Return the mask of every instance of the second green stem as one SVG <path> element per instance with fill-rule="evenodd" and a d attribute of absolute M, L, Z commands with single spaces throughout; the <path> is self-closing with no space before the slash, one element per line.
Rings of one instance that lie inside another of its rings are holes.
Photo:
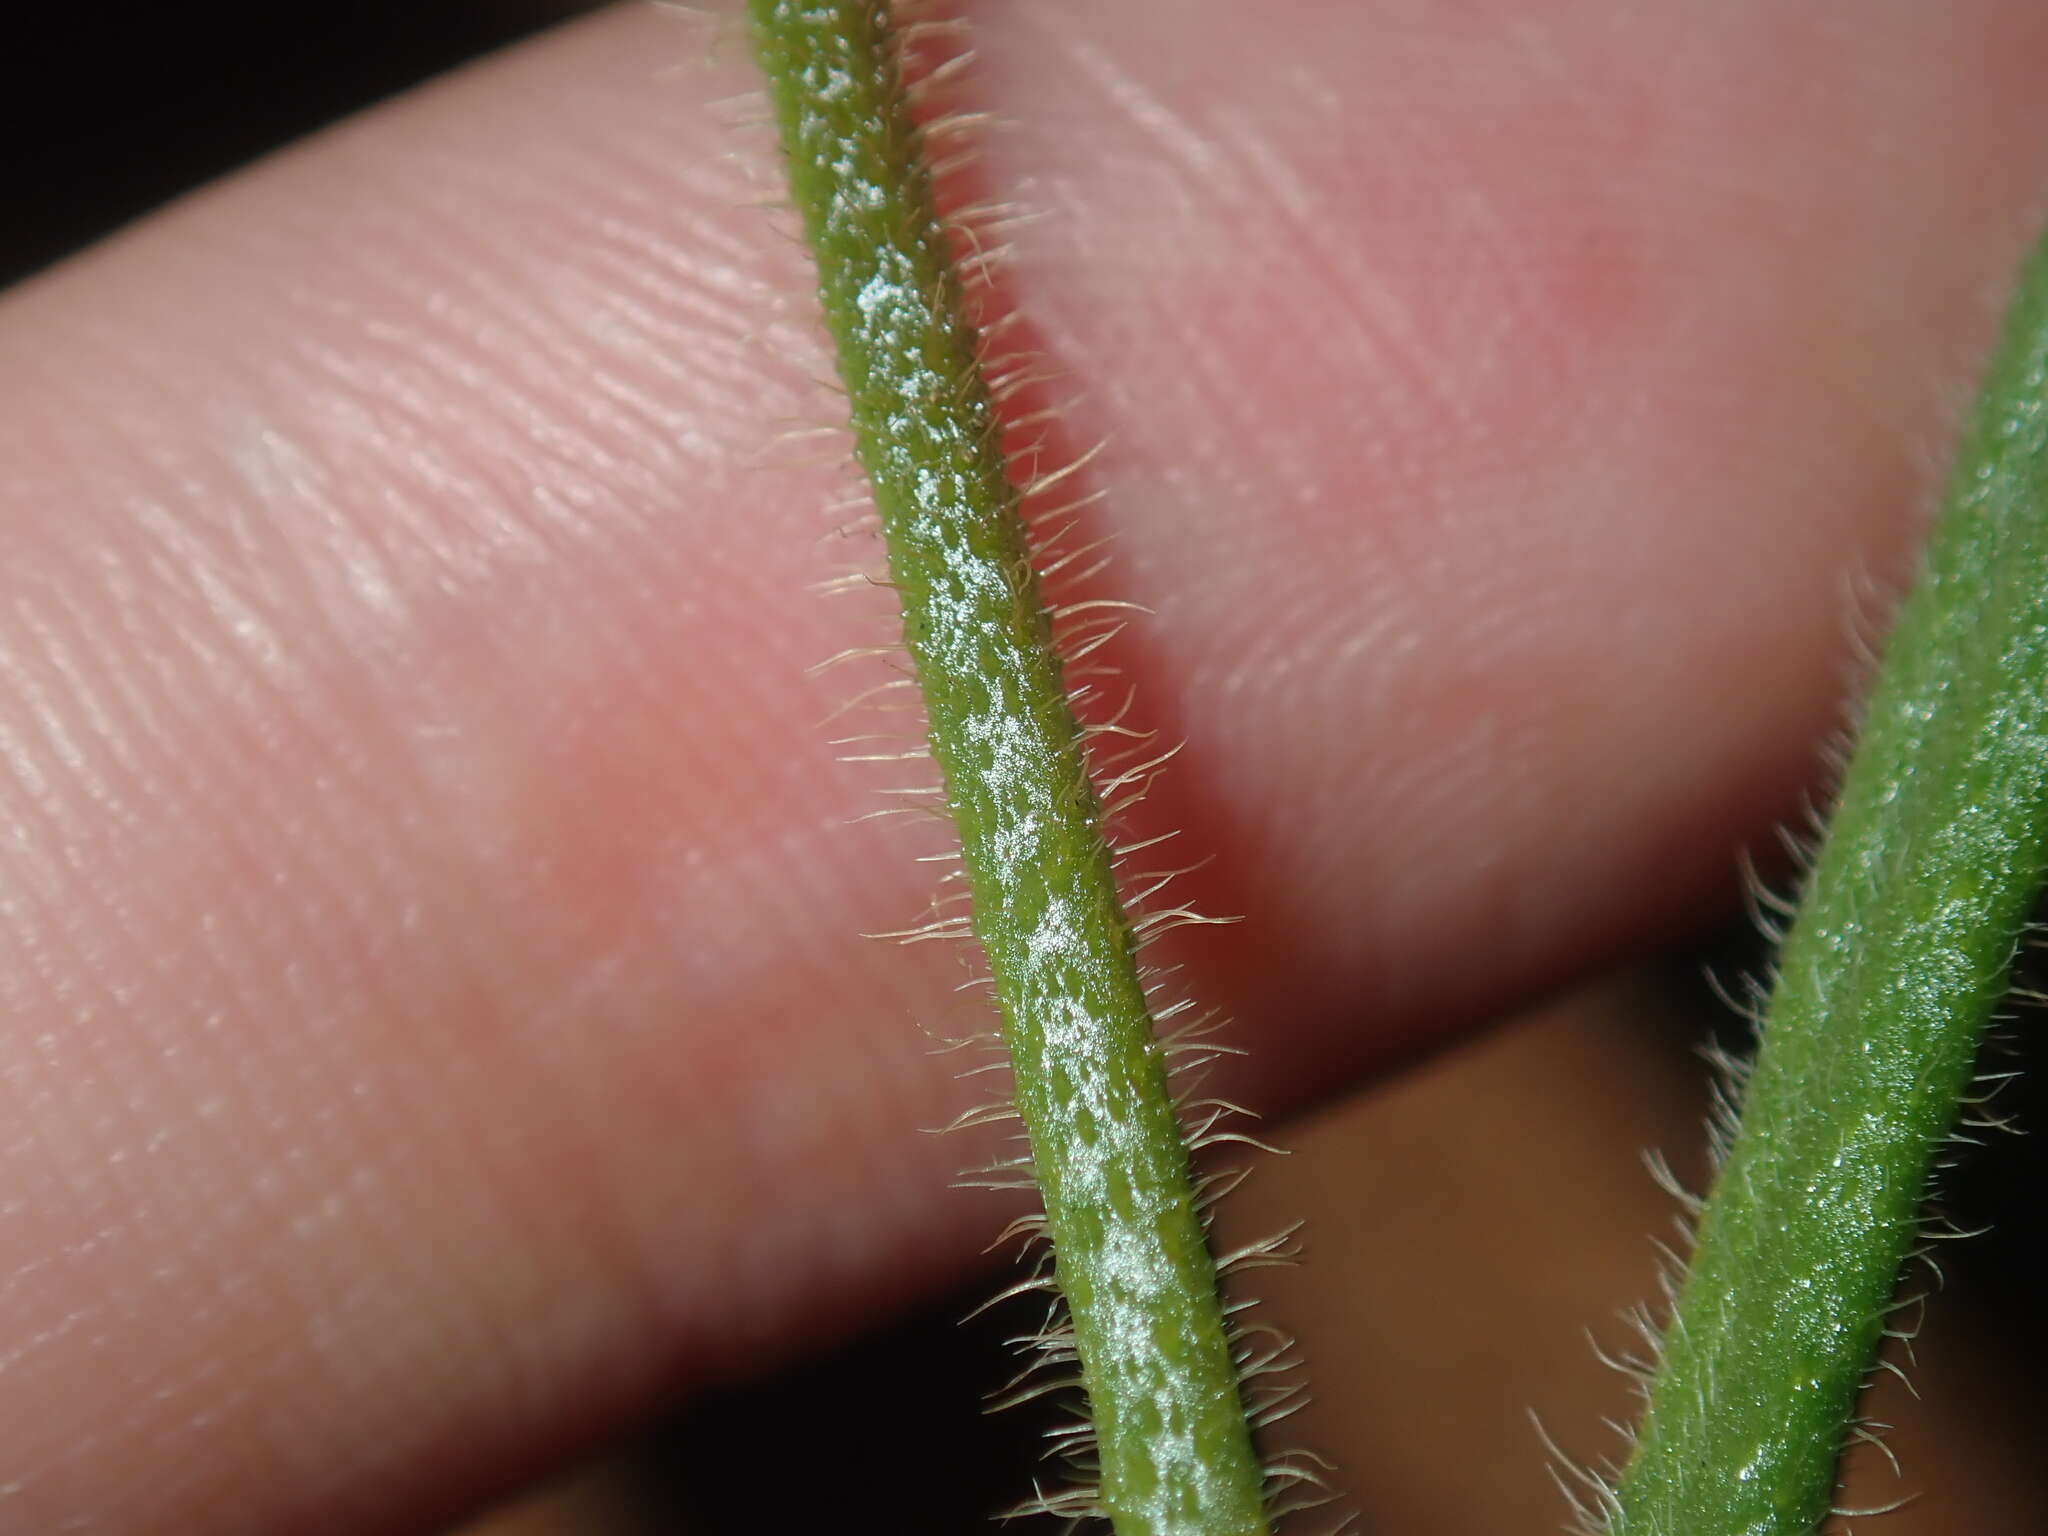
<path fill-rule="evenodd" d="M 1699 1224 L 1696 1255 L 1676 1304 L 1636 1451 L 1605 1511 L 1612 1536 L 1805 1536 L 1827 1516 L 1856 1397 L 1886 1325 L 1899 1267 L 1920 1236 L 1919 1212 L 1935 1153 L 1953 1126 L 1984 1027 L 2006 991 L 2011 960 L 2048 866 L 2048 243 L 2031 258 L 1965 440 L 1918 584 L 1902 609 L 1806 900 L 1787 936 L 1738 1130 Z"/>

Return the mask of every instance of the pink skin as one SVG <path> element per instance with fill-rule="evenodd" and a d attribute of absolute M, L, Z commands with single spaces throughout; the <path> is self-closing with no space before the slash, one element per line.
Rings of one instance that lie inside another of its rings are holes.
<path fill-rule="evenodd" d="M 930 890 L 918 838 L 855 817 L 879 802 L 819 724 L 851 685 L 804 669 L 873 635 L 870 612 L 805 591 L 851 563 L 822 509 L 840 478 L 771 439 L 831 417 L 800 256 L 751 201 L 774 182 L 763 139 L 706 109 L 749 85 L 742 48 L 638 7 L 573 28 L 283 156 L 16 293 L 0 309 L 0 825 L 8 844 L 0 958 L 0 1527 L 25 1531 L 277 1533 L 413 1528 L 519 1479 L 669 1390 L 757 1364 L 963 1274 L 1000 1208 L 944 1187 L 975 1146 L 918 1134 L 972 1100 L 925 1038 L 980 1027 L 954 955 L 856 937 L 911 922 Z M 1734 853 L 1797 803 L 1847 669 L 1854 581 L 1898 577 L 2048 176 L 2048 11 L 2022 3 L 1775 5 L 1503 4 L 1039 0 L 987 10 L 968 93 L 999 116 L 975 176 L 1049 216 L 1020 230 L 1009 281 L 1055 360 L 1088 390 L 1066 430 L 1105 438 L 1116 589 L 1157 609 L 1122 649 L 1148 719 L 1190 742 L 1147 813 L 1216 857 L 1198 899 L 1249 920 L 1184 948 L 1193 993 L 1233 1014 L 1257 1064 L 1236 1090 L 1278 1105 L 1322 1093 L 1681 927 L 1732 894 Z"/>

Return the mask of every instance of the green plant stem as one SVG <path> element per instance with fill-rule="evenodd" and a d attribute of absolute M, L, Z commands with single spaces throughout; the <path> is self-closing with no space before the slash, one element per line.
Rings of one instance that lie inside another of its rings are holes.
<path fill-rule="evenodd" d="M 978 935 L 988 960 L 1100 1452 L 1099 1506 L 1125 1536 L 1246 1536 L 1266 1530 L 1261 1479 L 1179 1128 L 1082 751 L 997 439 L 996 423 L 899 80 L 886 7 L 871 0 L 752 0 L 753 19 L 850 404 L 857 454 L 871 482 L 948 803 L 957 824 Z"/>
<path fill-rule="evenodd" d="M 2031 257 L 1966 439 L 1917 585 L 1901 612 L 1807 897 L 1787 936 L 1738 1130 L 1700 1221 L 1695 1257 L 1676 1304 L 1636 1451 L 1609 1503 L 1609 1530 L 1632 1536 L 1774 1536 L 1811 1531 L 1828 1513 L 1856 1397 L 1884 1331 L 1898 1272 L 1919 1237 L 1919 1211 L 1936 1151 L 1952 1130 L 1984 1027 L 2008 988 L 2011 959 L 2048 865 L 2048 243 Z"/>

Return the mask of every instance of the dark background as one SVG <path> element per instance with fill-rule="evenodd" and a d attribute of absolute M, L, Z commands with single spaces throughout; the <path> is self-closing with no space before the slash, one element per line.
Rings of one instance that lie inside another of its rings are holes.
<path fill-rule="evenodd" d="M 0 178 L 6 192 L 0 223 L 0 284 L 22 277 L 186 190 L 339 117 L 587 6 L 572 0 L 356 0 L 292 5 L 241 0 L 86 0 L 72 4 L 20 0 L 0 25 Z"/>

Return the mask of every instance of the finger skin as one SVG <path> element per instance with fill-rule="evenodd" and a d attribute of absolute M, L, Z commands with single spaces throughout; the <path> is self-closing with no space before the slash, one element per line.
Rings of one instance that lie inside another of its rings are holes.
<path fill-rule="evenodd" d="M 741 49 L 633 8 L 574 28 L 290 153 L 15 294 L 0 309 L 0 812 L 9 850 L 0 933 L 0 1530 L 305 1532 L 421 1527 L 679 1385 L 741 1370 L 957 1274 L 1003 1213 L 943 1184 L 984 1147 L 919 1134 L 974 1098 L 930 1041 L 981 1027 L 959 956 L 857 937 L 913 922 L 930 893 L 929 830 L 859 822 L 888 780 L 834 763 L 826 717 L 856 685 L 806 668 L 877 637 L 882 593 L 827 603 L 806 590 L 869 556 L 830 533 L 843 476 L 777 433 L 832 420 L 800 256 L 756 200 L 774 185 L 768 142 L 708 106 L 747 88 Z M 1243 1089 L 1279 1104 L 1334 1085 L 1683 923 L 1732 891 L 1731 854 L 1796 802 L 1846 676 L 1851 583 L 1897 578 L 2043 186 L 2048 22 L 2021 6 L 1676 7 L 1356 5 L 1097 7 L 1051 0 L 979 22 L 969 92 L 997 114 L 972 175 L 1038 210 L 1003 278 L 1052 362 L 1087 389 L 1058 429 L 1112 491 L 1113 587 L 1156 610 L 1117 650 L 1147 722 L 1190 743 L 1141 816 L 1185 828 L 1202 905 L 1248 917 L 1185 948 L 1189 992 L 1228 1011 L 1257 1057 Z"/>

